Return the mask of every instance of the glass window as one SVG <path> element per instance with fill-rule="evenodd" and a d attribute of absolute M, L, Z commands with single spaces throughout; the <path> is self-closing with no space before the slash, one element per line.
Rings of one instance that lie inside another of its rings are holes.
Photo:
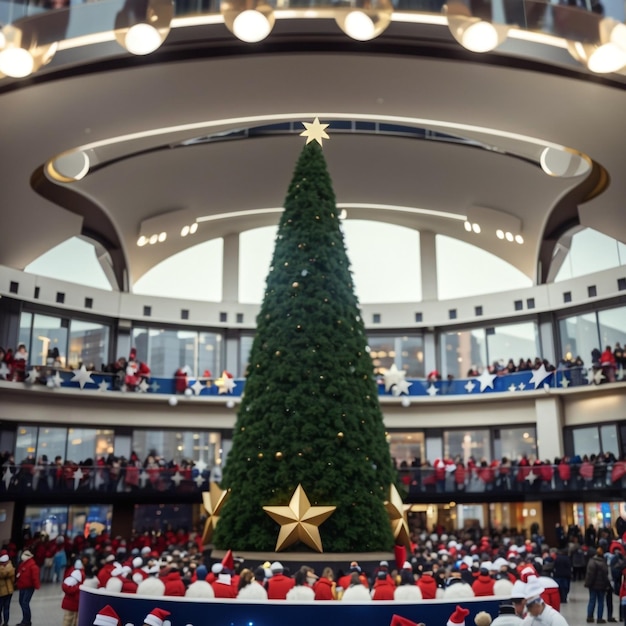
<path fill-rule="evenodd" d="M 623 245 L 613 238 L 592 229 L 587 228 L 572 235 L 568 254 L 555 278 L 555 283 L 626 264 L 626 258 Z"/>
<path fill-rule="evenodd" d="M 222 352 L 222 334 L 182 330 L 177 330 L 134 328 L 132 336 L 133 344 L 136 348 L 138 360 L 145 362 L 151 369 L 153 376 L 172 377 L 177 369 L 187 366 L 192 370 L 192 376 L 202 376 L 206 369 L 214 376 L 221 374 Z"/>
<path fill-rule="evenodd" d="M 26 272 L 100 289 L 112 291 L 111 285 L 98 259 L 94 245 L 80 237 L 73 237 L 58 245 L 36 259 L 24 268 Z"/>
<path fill-rule="evenodd" d="M 450 375 L 456 378 L 466 378 L 469 370 L 474 368 L 481 369 L 487 365 L 487 347 L 484 328 L 463 331 L 445 332 L 440 335 L 441 351 L 441 366 L 443 379 Z"/>
<path fill-rule="evenodd" d="M 24 344 L 30 354 L 31 348 L 31 340 L 32 314 L 27 312 L 22 312 L 20 318 L 20 325 L 19 330 L 18 345 Z"/>
<path fill-rule="evenodd" d="M 591 364 L 591 351 L 599 347 L 598 329 L 595 312 L 586 314 L 579 315 L 566 318 L 559 321 L 559 328 L 562 353 L 563 358 L 570 359 L 575 359 L 579 355 L 585 364 Z"/>
<path fill-rule="evenodd" d="M 492 363 L 503 360 L 505 365 L 511 359 L 517 364 L 521 357 L 525 360 L 529 358 L 533 359 L 541 354 L 536 324 L 532 322 L 504 325 L 495 327 L 486 335 L 488 360 Z"/>
<path fill-rule="evenodd" d="M 68 428 L 67 460 L 77 463 L 81 463 L 89 459 L 95 460 L 98 456 L 105 456 L 113 452 L 114 431 L 110 430 L 104 430 L 81 428 Z"/>
<path fill-rule="evenodd" d="M 15 462 L 18 464 L 25 459 L 30 456 L 34 457 L 36 453 L 38 428 L 34 426 L 27 426 L 19 425 L 17 435 L 15 449 Z"/>
<path fill-rule="evenodd" d="M 490 442 L 490 434 L 488 430 L 457 430 L 444 432 L 444 455 L 453 459 L 459 456 L 466 464 L 471 456 L 478 462 L 482 460 L 491 461 Z"/>
<path fill-rule="evenodd" d="M 421 432 L 394 432 L 387 435 L 391 455 L 398 469 L 410 467 L 415 463 L 420 464 L 425 461 L 425 447 L 424 434 Z"/>
<path fill-rule="evenodd" d="M 249 359 L 254 339 L 254 337 L 245 335 L 240 337 L 239 342 L 239 371 L 236 376 L 242 377 L 246 376 Z"/>
<path fill-rule="evenodd" d="M 194 245 L 164 260 L 153 267 L 133 284 L 133 292 L 139 294 L 161 296 L 165 293 L 171 298 L 218 302 L 222 300 L 223 238 L 217 238 Z M 203 278 L 199 281 L 199 274 L 204 270 Z"/>
<path fill-rule="evenodd" d="M 39 441 L 37 449 L 37 458 L 45 454 L 49 462 L 54 462 L 55 457 L 58 456 L 65 460 L 65 456 L 67 437 L 67 429 L 62 427 L 42 427 L 39 428 Z"/>
<path fill-rule="evenodd" d="M 619 450 L 617 430 L 616 425 L 603 425 L 600 427 L 601 445 L 601 451 L 604 453 L 612 453 L 619 458 Z"/>
<path fill-rule="evenodd" d="M 439 300 L 445 300 L 532 287 L 532 280 L 516 268 L 502 259 L 478 247 L 462 241 L 441 235 L 436 235 L 437 281 Z M 498 276 L 496 281 L 493 276 Z"/>
<path fill-rule="evenodd" d="M 45 365 L 49 351 L 58 350 L 60 362 L 64 367 L 67 363 L 66 359 L 68 338 L 67 321 L 59 317 L 36 314 L 34 316 L 32 334 L 32 342 L 30 356 L 30 363 L 34 365 Z"/>
<path fill-rule="evenodd" d="M 536 430 L 534 426 L 514 428 L 508 428 L 500 430 L 500 439 L 494 439 L 494 452 L 496 459 L 501 459 L 505 457 L 513 461 L 518 459 L 525 455 L 529 457 L 532 455 L 537 456 Z"/>
<path fill-rule="evenodd" d="M 573 454 L 582 457 L 585 455 L 597 454 L 601 451 L 601 447 L 599 434 L 597 426 L 591 427 L 577 428 L 572 431 L 574 449 Z"/>
<path fill-rule="evenodd" d="M 425 376 L 423 341 L 423 336 L 387 336 L 373 335 L 368 337 L 370 352 L 376 374 L 384 374 L 395 362 L 397 369 L 405 371 L 408 377 L 416 378 Z"/>
<path fill-rule="evenodd" d="M 88 368 L 92 367 L 101 371 L 108 362 L 109 340 L 110 327 L 102 324 L 77 320 L 72 320 L 70 327 L 70 337 L 67 367 L 76 368 L 81 364 L 85 364 Z"/>
<path fill-rule="evenodd" d="M 626 344 L 626 307 L 620 307 L 618 308 L 598 311 L 598 319 L 601 341 L 599 348 L 601 351 L 609 344 L 613 349 L 618 341 L 622 347 Z"/>
<path fill-rule="evenodd" d="M 168 462 L 172 460 L 179 462 L 183 459 L 190 459 L 196 462 L 203 461 L 211 468 L 220 457 L 221 439 L 219 434 L 206 431 L 178 431 L 134 430 L 133 435 L 133 449 L 143 463 L 150 454 L 155 454 Z"/>

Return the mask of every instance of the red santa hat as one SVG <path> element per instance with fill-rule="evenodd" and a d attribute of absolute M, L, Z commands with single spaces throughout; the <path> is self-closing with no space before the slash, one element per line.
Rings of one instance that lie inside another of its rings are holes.
<path fill-rule="evenodd" d="M 415 622 L 403 617 L 396 614 L 393 614 L 391 619 L 390 626 L 417 626 L 419 625 Z"/>
<path fill-rule="evenodd" d="M 469 615 L 470 611 L 464 608 L 459 605 L 457 605 L 455 610 L 452 614 L 447 622 L 447 626 L 464 626 L 465 622 L 465 618 Z"/>
<path fill-rule="evenodd" d="M 170 614 L 170 612 L 159 608 L 155 608 L 148 614 L 144 620 L 144 625 L 151 626 L 163 626 L 165 620 Z"/>
<path fill-rule="evenodd" d="M 120 626 L 121 622 L 119 617 L 115 611 L 110 605 L 106 605 L 104 608 L 99 611 L 95 618 L 93 622 L 93 626 Z"/>
<path fill-rule="evenodd" d="M 137 355 L 137 351 L 135 347 L 132 347 L 130 351 L 129 358 L 129 360 L 133 361 L 136 360 Z"/>
<path fill-rule="evenodd" d="M 230 570 L 234 570 L 235 565 L 234 564 L 234 559 L 233 554 L 231 549 L 229 549 L 223 558 L 221 562 L 223 568 Z"/>

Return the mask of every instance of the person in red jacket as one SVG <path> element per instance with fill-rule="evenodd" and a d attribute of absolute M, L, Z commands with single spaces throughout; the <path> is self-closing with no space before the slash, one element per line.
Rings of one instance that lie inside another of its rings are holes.
<path fill-rule="evenodd" d="M 165 585 L 165 589 L 164 596 L 174 596 L 181 597 L 185 596 L 186 588 L 181 576 L 180 572 L 177 567 L 170 564 L 170 568 L 167 574 L 161 579 Z"/>
<path fill-rule="evenodd" d="M 332 569 L 329 567 L 325 567 L 320 578 L 315 583 L 313 587 L 315 594 L 314 600 L 336 600 L 337 598 L 336 585 L 334 581 L 334 575 Z"/>
<path fill-rule="evenodd" d="M 388 580 L 387 574 L 384 570 L 380 570 L 377 574 L 377 577 L 372 590 L 372 600 L 378 601 L 379 600 L 394 600 L 395 585 Z"/>
<path fill-rule="evenodd" d="M 63 626 L 76 626 L 77 622 L 79 602 L 79 588 L 83 580 L 82 570 L 74 569 L 69 576 L 64 579 L 62 583 L 62 590 L 64 594 L 61 605 L 63 612 Z"/>
<path fill-rule="evenodd" d="M 417 585 L 422 593 L 422 598 L 426 600 L 431 599 L 435 599 L 436 597 L 437 584 L 435 579 L 433 576 L 432 570 L 428 570 L 423 572 L 422 576 L 417 580 Z"/>
<path fill-rule="evenodd" d="M 495 580 L 490 575 L 489 568 L 481 566 L 478 576 L 472 585 L 475 597 L 488 596 L 494 595 L 494 588 Z"/>
<path fill-rule="evenodd" d="M 238 589 L 232 585 L 231 575 L 228 570 L 222 570 L 222 572 L 217 575 L 217 578 L 214 582 L 210 583 L 213 589 L 215 598 L 237 598 Z"/>
<path fill-rule="evenodd" d="M 287 593 L 295 584 L 295 580 L 284 575 L 284 568 L 280 562 L 274 562 L 271 566 L 272 576 L 267 582 L 268 599 L 280 599 L 285 600 Z"/>
<path fill-rule="evenodd" d="M 33 554 L 28 550 L 24 550 L 20 558 L 20 562 L 16 574 L 16 587 L 19 591 L 19 604 L 23 614 L 22 620 L 19 626 L 31 626 L 31 614 L 30 603 L 35 590 L 40 589 L 40 571 L 33 557 Z"/>

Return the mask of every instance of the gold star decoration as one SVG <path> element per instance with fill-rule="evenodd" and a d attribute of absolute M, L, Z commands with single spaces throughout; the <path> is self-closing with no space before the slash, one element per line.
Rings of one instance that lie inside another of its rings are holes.
<path fill-rule="evenodd" d="M 202 541 L 205 545 L 210 543 L 215 529 L 219 520 L 221 510 L 228 497 L 230 494 L 230 490 L 222 490 L 216 482 L 210 482 L 209 492 L 202 492 L 203 505 L 208 514 L 203 533 Z"/>
<path fill-rule="evenodd" d="M 299 541 L 304 543 L 313 549 L 321 553 L 323 551 L 319 527 L 335 510 L 336 506 L 312 506 L 302 486 L 299 484 L 292 496 L 288 506 L 264 506 L 263 510 L 275 521 L 281 526 L 275 549 L 278 552 Z"/>
<path fill-rule="evenodd" d="M 385 507 L 388 513 L 395 542 L 398 545 L 403 545 L 410 549 L 411 545 L 410 534 L 407 517 L 407 513 L 411 505 L 405 505 L 396 487 L 392 484 L 389 491 L 389 500 L 385 501 Z"/>
<path fill-rule="evenodd" d="M 325 131 L 329 124 L 321 124 L 317 116 L 313 123 L 302 122 L 306 130 L 299 135 L 307 137 L 306 145 L 307 145 L 312 141 L 317 141 L 321 147 L 322 145 L 322 139 L 331 139 Z"/>

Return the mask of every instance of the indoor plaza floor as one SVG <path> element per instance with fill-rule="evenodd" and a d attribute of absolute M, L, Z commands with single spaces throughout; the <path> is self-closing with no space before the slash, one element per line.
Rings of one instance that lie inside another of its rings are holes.
<path fill-rule="evenodd" d="M 60 586 L 54 583 L 46 583 L 34 595 L 31 604 L 33 626 L 61 626 L 63 622 L 63 613 L 61 608 L 62 594 Z M 571 591 L 567 603 L 561 606 L 561 611 L 570 626 L 586 626 L 586 610 L 588 594 L 581 581 L 572 583 Z M 9 625 L 13 626 L 21 621 L 21 613 L 18 602 L 18 594 L 14 592 L 12 601 Z M 614 595 L 614 615 L 618 618 L 618 598 Z M 437 624 L 426 624 L 426 626 L 442 626 Z M 179 626 L 177 623 L 171 626 Z M 465 626 L 473 626 L 471 623 Z M 604 616 L 606 620 L 606 609 Z"/>

